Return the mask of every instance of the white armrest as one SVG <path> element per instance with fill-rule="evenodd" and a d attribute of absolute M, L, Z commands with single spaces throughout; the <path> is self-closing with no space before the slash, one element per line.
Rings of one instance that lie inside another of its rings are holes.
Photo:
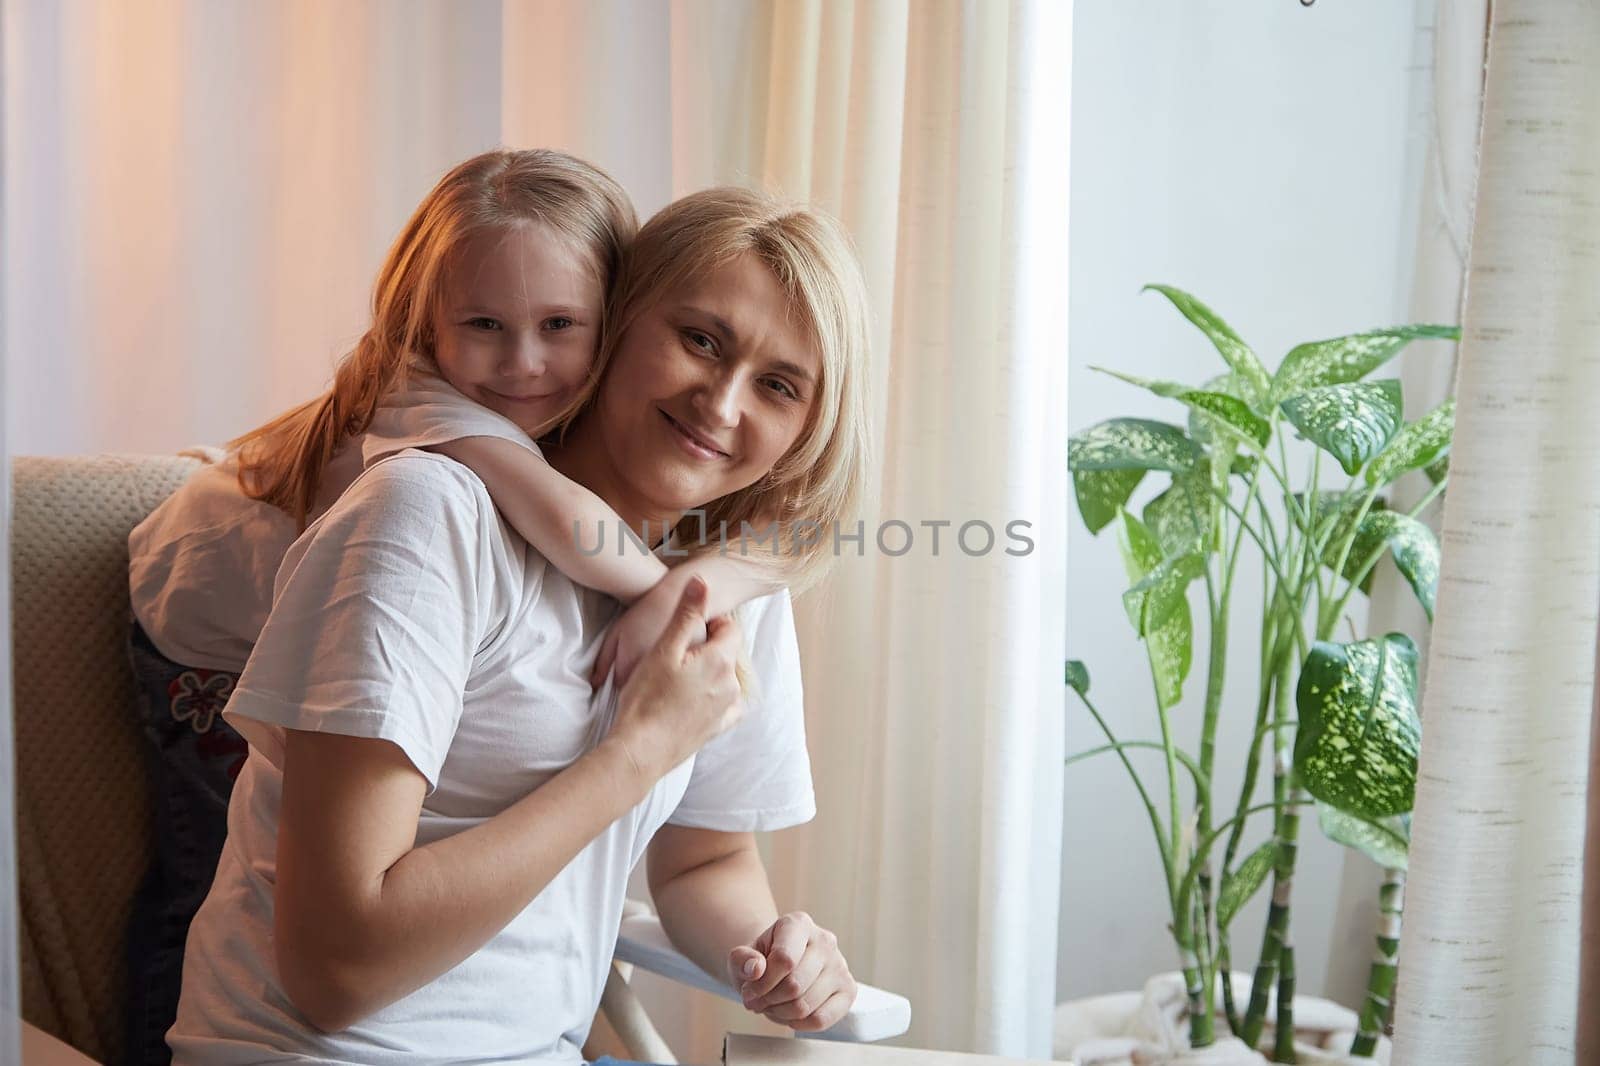
<path fill-rule="evenodd" d="M 97 1066 L 94 1060 L 84 1055 L 74 1048 L 23 1020 L 20 1035 L 20 1053 L 23 1066 Z"/>
<path fill-rule="evenodd" d="M 672 945 L 655 914 L 636 914 L 623 917 L 615 954 L 615 958 L 670 979 L 739 1003 L 743 999 L 733 988 L 710 976 Z M 911 1012 L 909 1002 L 904 997 L 858 982 L 858 995 L 848 1014 L 828 1030 L 797 1035 L 853 1042 L 872 1042 L 900 1035 L 908 1030 Z"/>

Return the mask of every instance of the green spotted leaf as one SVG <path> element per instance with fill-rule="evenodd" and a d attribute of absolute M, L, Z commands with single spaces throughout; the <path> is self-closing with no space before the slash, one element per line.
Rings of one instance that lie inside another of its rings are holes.
<path fill-rule="evenodd" d="M 1451 398 L 1420 419 L 1403 427 L 1376 458 L 1368 466 L 1364 475 L 1368 485 L 1387 484 L 1409 470 L 1428 467 L 1444 458 L 1451 447 L 1454 424 L 1455 401 Z"/>
<path fill-rule="evenodd" d="M 1216 921 L 1219 929 L 1225 930 L 1239 911 L 1260 888 L 1273 868 L 1277 855 L 1277 841 L 1269 840 L 1254 851 L 1234 870 L 1225 877 L 1220 888 L 1216 904 Z"/>
<path fill-rule="evenodd" d="M 1219 429 L 1245 442 L 1252 443 L 1257 447 L 1264 447 L 1269 439 L 1271 431 L 1268 422 L 1253 412 L 1243 400 L 1223 393 L 1192 389 L 1181 398 L 1185 404 L 1210 416 L 1211 424 L 1208 428 Z"/>
<path fill-rule="evenodd" d="M 1067 660 L 1065 666 L 1065 678 L 1067 685 L 1076 691 L 1081 696 L 1086 696 L 1090 687 L 1090 675 L 1085 663 L 1080 660 Z"/>
<path fill-rule="evenodd" d="M 1191 406 L 1188 415 L 1188 427 L 1191 438 L 1201 445 L 1208 447 L 1224 439 L 1221 430 L 1213 426 L 1215 419 L 1200 408 Z M 1201 385 L 1201 391 L 1224 394 L 1243 400 L 1238 376 L 1230 372 L 1215 376 Z"/>
<path fill-rule="evenodd" d="M 1080 514 L 1091 533 L 1098 533 L 1115 519 L 1147 472 L 1142 468 L 1102 470 L 1075 470 L 1072 474 L 1075 496 L 1078 502 Z"/>
<path fill-rule="evenodd" d="M 1175 287 L 1149 283 L 1143 290 L 1153 290 L 1165 295 L 1182 314 L 1208 337 L 1238 379 L 1239 394 L 1254 410 L 1263 411 L 1269 407 L 1271 379 L 1257 355 L 1226 322 L 1196 297 Z"/>
<path fill-rule="evenodd" d="M 1357 381 L 1392 358 L 1413 340 L 1421 338 L 1459 339 L 1459 328 L 1439 325 L 1410 325 L 1374 331 L 1299 345 L 1286 355 L 1273 378 L 1270 393 L 1271 400 L 1278 401 L 1312 388 Z"/>
<path fill-rule="evenodd" d="M 1143 522 L 1155 536 L 1166 557 L 1210 550 L 1217 542 L 1215 517 L 1220 505 L 1211 492 L 1209 471 L 1202 466 L 1189 472 L 1173 475 L 1170 486 L 1146 505 L 1142 515 Z"/>
<path fill-rule="evenodd" d="M 1186 598 L 1162 625 L 1145 633 L 1144 638 L 1158 703 L 1163 710 L 1173 706 L 1181 699 L 1182 687 L 1192 664 L 1192 619 Z M 1162 564 L 1165 554 L 1152 532 L 1125 510 L 1122 514 L 1122 534 L 1120 541 L 1125 568 L 1130 582 L 1136 585 Z"/>
<path fill-rule="evenodd" d="M 1432 484 L 1437 485 L 1447 477 L 1449 469 L 1449 456 L 1446 455 L 1424 467 L 1424 472 Z"/>
<path fill-rule="evenodd" d="M 1409 815 L 1399 815 L 1377 821 L 1367 820 L 1318 801 L 1319 825 L 1327 838 L 1337 843 L 1360 851 L 1384 868 L 1405 870 L 1408 866 L 1409 836 Z"/>
<path fill-rule="evenodd" d="M 1387 548 L 1392 555 L 1397 568 L 1410 585 L 1430 618 L 1433 614 L 1440 564 L 1440 548 L 1434 532 L 1423 522 L 1403 513 L 1385 510 L 1382 498 L 1375 500 L 1350 538 L 1363 493 L 1329 493 L 1319 494 L 1316 502 L 1315 529 L 1327 532 L 1321 557 L 1322 564 L 1331 569 L 1339 565 L 1346 539 L 1351 539 L 1349 551 L 1344 554 L 1341 576 L 1354 581 L 1367 560 Z M 1361 579 L 1360 589 L 1370 595 L 1374 574 L 1374 569 L 1368 569 Z"/>
<path fill-rule="evenodd" d="M 1344 811 L 1374 821 L 1409 812 L 1414 802 L 1420 723 L 1416 712 L 1417 650 L 1409 637 L 1392 632 L 1383 637 L 1344 644 L 1317 641 L 1306 658 L 1296 693 L 1298 716 L 1294 755 L 1297 776 L 1311 796 Z"/>
<path fill-rule="evenodd" d="M 1284 414 L 1302 435 L 1338 459 L 1346 474 L 1353 475 L 1388 443 L 1401 423 L 1402 403 L 1400 383 L 1392 378 L 1384 381 L 1340 384 L 1311 389 L 1285 399 L 1281 405 Z"/>
<path fill-rule="evenodd" d="M 1203 573 L 1205 568 L 1204 557 L 1198 553 L 1190 553 L 1163 560 L 1124 593 L 1124 606 L 1130 620 L 1141 637 L 1161 629 L 1182 609 L 1187 613 L 1187 591 L 1189 584 Z"/>
<path fill-rule="evenodd" d="M 1404 513 L 1381 510 L 1368 512 L 1361 522 L 1347 557 L 1343 576 L 1354 581 L 1357 570 L 1367 559 L 1387 546 L 1397 568 L 1407 580 L 1431 621 L 1435 606 L 1440 565 L 1440 549 L 1436 536 L 1426 524 Z M 1362 591 L 1370 594 L 1373 573 L 1369 570 L 1361 584 Z M 1336 560 L 1325 559 L 1331 566 Z"/>
<path fill-rule="evenodd" d="M 1069 438 L 1069 467 L 1072 471 L 1141 470 L 1162 470 L 1177 472 L 1188 470 L 1200 460 L 1204 453 L 1187 435 L 1181 427 L 1158 421 L 1134 418 L 1119 418 L 1101 422 Z"/>
<path fill-rule="evenodd" d="M 1227 392 L 1195 388 L 1179 383 L 1143 378 L 1100 367 L 1092 369 L 1145 389 L 1159 396 L 1177 400 L 1207 416 L 1206 429 L 1209 433 L 1221 432 L 1259 447 L 1264 446 L 1270 437 L 1270 427 L 1267 420 L 1256 414 L 1245 401 Z"/>

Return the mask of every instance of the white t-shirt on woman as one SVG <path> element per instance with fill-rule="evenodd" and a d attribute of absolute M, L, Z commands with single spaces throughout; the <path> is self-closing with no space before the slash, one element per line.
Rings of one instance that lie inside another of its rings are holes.
<path fill-rule="evenodd" d="M 586 678 L 615 602 L 567 580 L 500 519 L 481 481 L 465 467 L 439 455 L 404 449 L 475 435 L 499 436 L 538 450 L 516 426 L 430 376 L 415 378 L 411 393 L 381 409 L 368 435 L 340 453 L 328 470 L 310 528 L 299 539 L 287 514 L 241 494 L 231 460 L 203 468 L 130 535 L 130 585 L 135 615 L 162 653 L 188 665 L 245 672 L 224 715 L 252 745 L 229 807 L 229 832 L 212 888 L 189 930 L 178 1019 L 168 1036 L 177 1063 L 578 1062 L 614 944 L 626 880 L 654 832 L 663 822 L 726 831 L 766 831 L 805 822 L 815 811 L 805 745 L 798 651 L 787 593 L 756 600 L 740 612 L 757 689 L 739 723 L 657 784 L 645 801 L 590 843 L 518 917 L 473 956 L 424 987 L 336 1035 L 316 1032 L 283 994 L 272 949 L 273 889 L 285 727 L 386 739 L 398 745 L 429 782 L 416 836 L 418 846 L 470 827 L 508 807 L 566 766 L 604 734 L 615 706 L 609 690 L 592 696 Z"/>
<path fill-rule="evenodd" d="M 592 700 L 587 675 L 614 602 L 569 581 L 502 523 L 483 485 L 467 468 L 437 454 L 408 451 L 370 467 L 291 549 L 278 576 L 276 603 L 225 714 L 252 744 L 229 807 L 229 832 L 213 886 L 188 933 L 178 1020 L 167 1037 L 181 1063 L 312 1062 L 395 1064 L 426 1061 L 579 1062 L 617 934 L 626 881 L 656 829 L 666 822 L 725 831 L 763 831 L 803 823 L 815 813 L 803 729 L 798 653 L 786 593 L 754 602 L 743 620 L 759 691 L 739 723 L 661 780 L 644 801 L 593 840 L 513 921 L 475 954 L 437 979 L 338 1034 L 323 1034 L 311 1027 L 283 994 L 272 951 L 273 889 L 285 727 L 387 739 L 400 747 L 429 783 L 416 837 L 419 846 L 476 825 L 520 799 L 582 754 L 607 729 L 615 701 L 605 689 Z"/>

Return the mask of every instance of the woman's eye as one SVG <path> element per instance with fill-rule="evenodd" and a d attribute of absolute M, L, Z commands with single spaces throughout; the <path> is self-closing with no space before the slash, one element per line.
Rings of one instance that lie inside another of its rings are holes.
<path fill-rule="evenodd" d="M 798 399 L 798 394 L 794 388 L 787 382 L 781 379 L 768 379 L 767 383 L 770 389 L 788 399 Z"/>
<path fill-rule="evenodd" d="M 467 320 L 466 325 L 472 328 L 488 331 L 500 331 L 503 327 L 499 321 L 489 317 L 483 316 L 478 316 Z"/>
<path fill-rule="evenodd" d="M 715 342 L 706 334 L 700 331 L 692 329 L 684 329 L 683 335 L 690 345 L 702 353 L 710 355 L 715 354 Z"/>
<path fill-rule="evenodd" d="M 543 327 L 548 331 L 560 331 L 569 329 L 576 325 L 576 321 L 572 318 L 567 316 L 553 316 L 543 322 Z"/>

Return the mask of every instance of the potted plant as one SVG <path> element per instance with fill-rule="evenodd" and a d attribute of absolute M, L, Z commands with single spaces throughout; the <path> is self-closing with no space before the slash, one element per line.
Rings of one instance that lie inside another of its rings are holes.
<path fill-rule="evenodd" d="M 1156 737 L 1119 738 L 1095 705 L 1085 664 L 1069 661 L 1065 677 L 1106 739 L 1068 762 L 1112 753 L 1123 762 L 1148 816 L 1166 884 L 1188 1047 L 1199 1050 L 1226 1044 L 1256 1062 L 1258 1049 L 1280 1063 L 1317 1053 L 1296 1044 L 1292 887 L 1302 818 L 1312 815 L 1327 837 L 1373 856 L 1387 872 L 1378 902 L 1383 917 L 1367 995 L 1343 1056 L 1361 1060 L 1377 1050 L 1394 984 L 1406 855 L 1420 731 L 1416 710 L 1417 650 L 1408 635 L 1391 633 L 1340 642 L 1336 638 L 1353 595 L 1369 590 L 1375 566 L 1389 555 L 1431 618 L 1438 572 L 1439 543 L 1417 515 L 1446 488 L 1453 400 L 1407 423 L 1398 380 L 1368 378 L 1416 338 L 1458 338 L 1456 327 L 1416 324 L 1296 345 L 1271 373 L 1233 329 L 1198 299 L 1176 288 L 1151 284 L 1212 342 L 1227 369 L 1197 387 L 1104 371 L 1183 406 L 1185 425 L 1128 417 L 1104 421 L 1070 437 L 1069 463 L 1080 514 L 1092 533 L 1116 527 L 1129 582 L 1122 607 L 1148 652 Z M 1214 776 L 1218 724 L 1224 714 L 1254 713 L 1252 739 L 1241 781 L 1227 790 Z M 1199 584 L 1209 638 L 1200 722 L 1176 722 L 1172 716 L 1190 674 L 1194 628 L 1190 589 Z M 1251 979 L 1234 976 L 1234 917 L 1270 879 L 1273 892 Z M 1231 613 L 1241 607 L 1260 617 L 1260 675 L 1238 685 L 1225 675 Z M 1234 603 L 1234 575 L 1247 553 L 1262 565 L 1266 587 L 1260 603 Z M 1425 470 L 1432 486 L 1412 508 L 1392 510 L 1387 494 L 1401 474 Z M 1160 751 L 1165 772 L 1153 788 L 1127 755 L 1140 747 Z M 1166 482 L 1136 517 L 1128 507 L 1138 485 L 1152 475 Z M 1267 842 L 1241 855 L 1246 826 L 1258 819 L 1272 823 Z M 1292 433 L 1314 446 L 1304 464 L 1291 463 L 1286 437 Z M 1332 460 L 1343 473 L 1342 485 L 1324 486 L 1323 467 Z M 1180 745 L 1179 731 L 1198 725 L 1195 748 Z M 1257 799 L 1258 781 L 1271 773 L 1271 799 Z"/>

